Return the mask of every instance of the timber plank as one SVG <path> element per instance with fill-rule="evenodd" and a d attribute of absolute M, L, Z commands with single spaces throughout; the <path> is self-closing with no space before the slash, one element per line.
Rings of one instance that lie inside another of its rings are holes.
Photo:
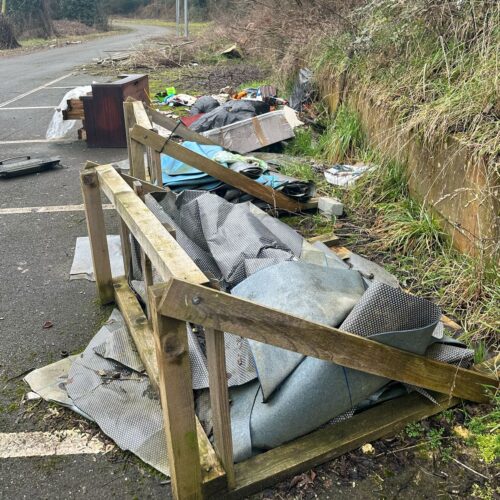
<path fill-rule="evenodd" d="M 132 139 L 130 133 L 132 127 L 140 121 L 145 128 L 151 128 L 150 123 L 148 118 L 149 126 L 145 121 L 143 114 L 140 111 L 139 103 L 137 102 L 125 101 L 123 105 L 124 116 L 128 151 L 130 172 L 131 175 L 140 179 L 145 180 L 146 178 L 146 167 L 144 157 L 144 149 L 143 145 Z M 143 105 L 142 108 L 144 110 Z"/>
<path fill-rule="evenodd" d="M 196 142 L 200 144 L 213 145 L 218 145 L 216 142 L 186 127 L 180 120 L 176 120 L 163 114 L 152 108 L 148 108 L 148 111 L 151 116 L 153 122 L 163 127 L 172 132 L 175 130 L 175 135 L 185 140 Z"/>
<path fill-rule="evenodd" d="M 329 247 L 337 245 L 340 239 L 339 237 L 332 233 L 330 234 L 325 234 L 312 237 L 307 240 L 309 243 L 313 244 L 317 242 L 323 243 L 324 244 Z"/>
<path fill-rule="evenodd" d="M 130 134 L 131 139 L 177 159 L 206 173 L 217 179 L 268 203 L 273 207 L 293 212 L 311 208 L 310 206 L 300 204 L 282 193 L 267 186 L 261 184 L 239 173 L 224 167 L 218 163 L 203 156 L 161 136 L 143 127 L 135 125 Z"/>
<path fill-rule="evenodd" d="M 133 339 L 151 382 L 155 390 L 159 392 L 159 375 L 153 331 L 136 296 L 128 284 L 127 280 L 123 277 L 114 280 L 114 286 L 115 300 L 123 316 L 128 329 Z M 224 488 L 226 483 L 225 473 L 198 419 L 196 419 L 196 424 L 204 492 L 214 492 Z"/>
<path fill-rule="evenodd" d="M 210 396 L 215 443 L 215 447 L 224 467 L 227 477 L 227 483 L 229 488 L 234 487 L 234 464 L 230 414 L 225 353 L 224 332 L 207 328 L 205 330 L 206 350 L 208 367 Z"/>
<path fill-rule="evenodd" d="M 139 181 L 145 193 L 162 192 L 166 193 L 171 190 L 167 187 L 162 187 L 137 178 L 119 171 L 122 178 L 126 181 L 129 186 L 133 189 L 133 185 L 135 181 Z"/>
<path fill-rule="evenodd" d="M 173 496 L 177 499 L 185 499 L 202 500 L 202 487 L 200 459 L 197 437 L 196 422 L 188 342 L 185 322 L 163 316 L 157 309 L 158 298 L 154 289 L 149 287 L 148 300 L 152 318 L 157 360 L 159 372 L 159 385 L 166 439 Z"/>
<path fill-rule="evenodd" d="M 328 361 L 350 368 L 421 387 L 448 395 L 479 402 L 489 402 L 486 386 L 496 388 L 500 385 L 496 379 L 476 372 L 440 362 L 386 345 L 366 338 L 313 322 L 221 292 L 174 279 L 168 285 L 161 308 L 162 314 L 227 332 Z"/>
<path fill-rule="evenodd" d="M 180 277 L 194 283 L 208 283 L 208 279 L 190 258 L 169 232 L 138 197 L 111 165 L 104 165 L 95 168 L 101 184 L 101 188 L 108 198 L 115 206 L 118 213 L 142 248 L 162 278 L 167 281 L 172 277 Z"/>
<path fill-rule="evenodd" d="M 225 498 L 235 499 L 244 497 L 273 484 L 291 475 L 305 471 L 313 467 L 333 459 L 364 444 L 398 432 L 409 423 L 431 416 L 457 404 L 460 400 L 442 395 L 436 395 L 437 405 L 416 392 L 406 396 L 383 403 L 359 414 L 346 421 L 326 427 L 274 449 L 235 465 L 236 481 L 235 489 L 226 494 Z"/>

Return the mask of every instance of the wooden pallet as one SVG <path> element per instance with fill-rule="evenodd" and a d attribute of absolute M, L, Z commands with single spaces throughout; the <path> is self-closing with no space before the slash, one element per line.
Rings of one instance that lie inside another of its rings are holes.
<path fill-rule="evenodd" d="M 166 432 L 166 442 L 174 497 L 179 499 L 218 498 L 241 498 L 290 475 L 306 470 L 370 441 L 398 431 L 408 423 L 424 418 L 456 404 L 461 398 L 481 402 L 489 401 L 488 388 L 498 390 L 497 366 L 488 372 L 459 368 L 378 343 L 372 340 L 309 321 L 212 289 L 207 278 L 180 246 L 171 231 L 162 225 L 141 199 L 132 179 L 125 180 L 111 165 L 91 166 L 80 174 L 98 293 L 102 303 L 116 302 L 122 313 L 152 382 L 160 393 Z M 226 373 L 223 330 L 232 333 L 376 375 L 422 387 L 436 392 L 437 406 L 416 393 L 380 405 L 357 415 L 345 422 L 324 428 L 234 466 Z M 101 202 L 101 190 L 114 205 L 119 216 L 126 273 L 130 272 L 130 233 L 141 246 L 143 271 L 147 276 L 154 267 L 164 282 L 156 285 L 146 280 L 148 303 L 146 316 L 128 283 L 130 276 L 112 280 Z M 210 443 L 195 414 L 185 321 L 203 325 L 206 333 L 207 356 L 214 430 L 214 447 Z M 143 179 L 151 165 L 145 165 L 143 144 L 157 152 L 167 150 L 168 144 L 149 133 L 152 127 L 138 105 L 128 102 L 128 125 L 135 119 L 129 139 L 132 147 L 129 153 L 132 174 Z"/>

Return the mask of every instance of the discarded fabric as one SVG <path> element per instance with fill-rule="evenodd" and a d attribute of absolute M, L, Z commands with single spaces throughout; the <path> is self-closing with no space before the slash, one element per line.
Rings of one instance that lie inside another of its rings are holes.
<path fill-rule="evenodd" d="M 195 104 L 196 98 L 192 96 L 185 94 L 177 94 L 175 95 L 168 96 L 163 100 L 164 104 L 168 104 L 170 106 L 191 106 Z"/>
<path fill-rule="evenodd" d="M 214 97 L 210 96 L 203 96 L 198 98 L 191 108 L 189 114 L 194 115 L 201 113 L 207 113 L 220 106 L 220 104 Z"/>
<path fill-rule="evenodd" d="M 200 133 L 244 120 L 270 111 L 269 105 L 260 101 L 240 100 L 231 100 L 205 114 L 198 120 L 192 124 L 190 128 L 195 131 Z"/>

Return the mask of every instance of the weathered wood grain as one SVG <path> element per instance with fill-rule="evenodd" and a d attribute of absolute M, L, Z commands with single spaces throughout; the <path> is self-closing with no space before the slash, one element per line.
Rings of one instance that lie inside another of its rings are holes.
<path fill-rule="evenodd" d="M 136 124 L 130 133 L 131 139 L 151 147 L 155 150 L 166 154 L 200 170 L 217 179 L 270 204 L 274 208 L 295 212 L 305 209 L 312 208 L 308 205 L 303 205 L 288 197 L 279 191 L 275 190 L 268 186 L 263 185 L 239 173 L 224 167 L 218 163 L 203 156 L 161 136 L 151 131 L 137 125 Z"/>
<path fill-rule="evenodd" d="M 205 331 L 206 349 L 209 378 L 210 393 L 212 416 L 216 451 L 223 464 L 227 477 L 227 483 L 229 488 L 234 487 L 234 465 L 229 402 L 225 354 L 224 333 L 220 331 L 207 328 Z"/>
<path fill-rule="evenodd" d="M 114 286 L 115 300 L 123 316 L 128 329 L 133 339 L 139 354 L 148 374 L 151 383 L 155 390 L 159 392 L 159 374 L 153 330 L 136 296 L 124 278 L 114 279 Z M 226 482 L 225 472 L 198 419 L 196 419 L 197 434 L 203 484 L 203 490 L 206 494 L 215 492 L 225 488 Z"/>
<path fill-rule="evenodd" d="M 442 395 L 436 395 L 437 405 L 416 393 L 392 400 L 365 411 L 344 422 L 329 426 L 235 465 L 236 480 L 235 489 L 218 498 L 238 499 L 245 497 L 290 476 L 306 471 L 311 468 L 328 461 L 370 442 L 388 435 L 393 435 L 403 429 L 409 423 L 431 416 L 457 404 L 460 400 Z"/>
<path fill-rule="evenodd" d="M 88 233 L 89 237 L 95 279 L 99 298 L 102 304 L 106 304 L 113 301 L 113 295 L 112 278 L 107 239 L 101 196 L 98 178 L 95 170 L 84 170 L 80 175 L 82 193 L 84 202 Z"/>
<path fill-rule="evenodd" d="M 484 386 L 498 387 L 498 381 L 491 377 L 473 371 L 460 368 L 379 343 L 369 339 L 310 321 L 221 292 L 174 279 L 170 282 L 163 301 L 160 308 L 163 314 L 207 327 L 228 332 L 286 349 L 336 363 L 346 367 L 355 369 L 442 393 L 448 395 L 479 402 L 486 402 L 490 400 Z"/>
<path fill-rule="evenodd" d="M 115 206 L 118 213 L 151 261 L 154 267 L 165 281 L 175 276 L 196 283 L 207 283 L 208 279 L 189 257 L 169 232 L 139 198 L 125 181 L 121 177 L 111 165 L 95 167 L 100 182 L 101 188 L 108 198 Z"/>

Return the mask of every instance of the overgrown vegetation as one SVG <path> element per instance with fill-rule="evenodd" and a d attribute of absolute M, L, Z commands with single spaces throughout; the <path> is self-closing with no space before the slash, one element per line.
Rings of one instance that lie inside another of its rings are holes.
<path fill-rule="evenodd" d="M 352 21 L 357 29 L 323 40 L 325 49 L 318 54 L 316 66 L 321 75 L 339 79 L 342 72 L 347 69 L 351 85 L 369 88 L 370 96 L 394 110 L 400 118 L 401 132 L 419 130 L 426 141 L 433 142 L 451 134 L 468 146 L 473 146 L 480 154 L 497 155 L 500 149 L 500 109 L 498 99 L 498 52 L 500 45 L 500 5 L 493 1 L 478 0 L 437 2 L 433 0 L 417 0 L 413 2 L 401 2 L 394 0 L 379 0 L 369 2 L 353 14 Z"/>
<path fill-rule="evenodd" d="M 365 139 L 357 115 L 344 106 L 322 136 L 317 136 L 309 129 L 301 130 L 288 149 L 289 153 L 317 158 L 330 164 L 333 158 L 336 162 L 355 163 L 359 161 L 377 166 L 372 171 L 361 177 L 354 187 L 340 191 L 325 183 L 323 175 L 317 173 L 307 164 L 287 170 L 289 174 L 309 180 L 315 179 L 322 193 L 339 195 L 346 204 L 348 219 L 345 230 L 340 226 L 335 232 L 341 236 L 345 233 L 345 242 L 367 256 L 377 258 L 400 279 L 403 287 L 414 293 L 437 301 L 446 313 L 457 320 L 463 329 L 462 339 L 482 350 L 498 348 L 498 332 L 500 328 L 500 285 L 496 262 L 467 257 L 453 249 L 449 236 L 443 231 L 438 217 L 409 196 L 405 166 L 387 158 L 378 151 L 371 150 Z M 291 220 L 299 227 L 305 223 L 299 217 Z"/>

